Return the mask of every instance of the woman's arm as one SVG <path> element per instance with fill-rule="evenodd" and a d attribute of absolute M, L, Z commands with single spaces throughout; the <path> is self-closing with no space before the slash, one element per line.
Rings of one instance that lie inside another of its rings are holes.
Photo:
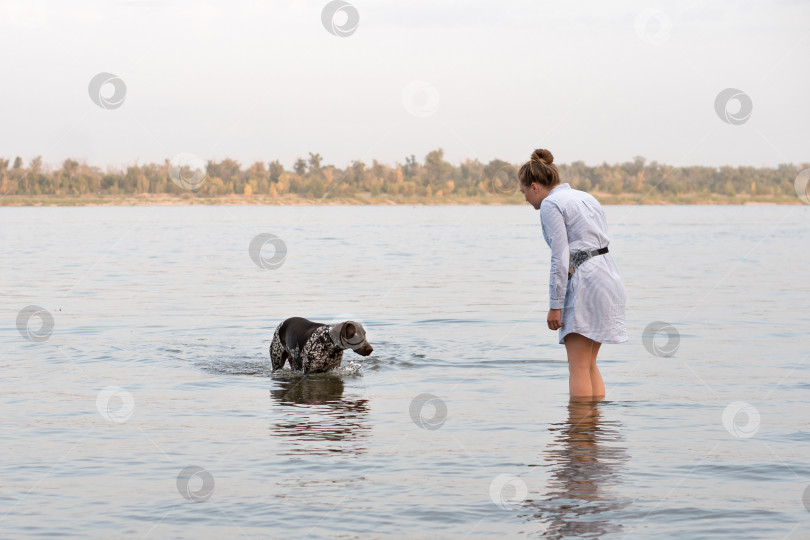
<path fill-rule="evenodd" d="M 542 204 L 540 209 L 541 221 L 545 238 L 551 249 L 551 260 L 549 284 L 549 291 L 550 309 L 561 309 L 564 303 L 568 279 L 569 251 L 568 237 L 564 219 L 560 208 L 552 202 L 546 199 Z"/>

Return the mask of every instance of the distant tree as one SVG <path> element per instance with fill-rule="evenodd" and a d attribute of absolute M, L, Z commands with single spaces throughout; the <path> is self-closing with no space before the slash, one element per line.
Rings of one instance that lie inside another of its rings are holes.
<path fill-rule="evenodd" d="M 271 183 L 277 183 L 280 177 L 285 171 L 283 166 L 280 161 L 276 160 L 269 163 L 269 178 Z"/>
<path fill-rule="evenodd" d="M 410 157 L 406 157 L 406 163 L 403 168 L 403 172 L 405 177 L 415 177 L 418 173 L 419 165 L 416 160 L 415 155 L 412 154 Z"/>
<path fill-rule="evenodd" d="M 307 191 L 307 195 L 318 199 L 322 198 L 325 194 L 325 189 L 324 182 L 318 177 L 314 177 L 310 182 Z"/>
<path fill-rule="evenodd" d="M 206 175 L 210 178 L 216 177 L 224 181 L 233 181 L 241 176 L 241 166 L 237 161 L 227 158 L 218 163 L 209 160 L 207 164 Z"/>
<path fill-rule="evenodd" d="M 483 168 L 483 175 L 489 185 L 489 188 L 496 192 L 503 193 L 513 188 L 517 191 L 518 171 L 514 165 L 499 159 L 493 159 Z"/>
<path fill-rule="evenodd" d="M 346 172 L 348 173 L 349 177 L 355 184 L 362 185 L 366 182 L 366 167 L 364 163 L 360 160 L 356 160 L 351 163 L 350 170 Z"/>
<path fill-rule="evenodd" d="M 254 163 L 248 170 L 248 176 L 251 178 L 257 178 L 255 179 L 264 178 L 267 176 L 267 171 L 266 171 L 264 162 L 259 161 Z"/>
<path fill-rule="evenodd" d="M 299 158 L 295 161 L 295 174 L 286 171 L 279 161 L 258 162 L 243 170 L 237 161 L 227 158 L 219 162 L 209 161 L 206 168 L 208 178 L 198 191 L 192 193 L 175 184 L 169 176 L 170 160 L 104 171 L 69 158 L 56 169 L 44 168 L 41 155 L 32 159 L 27 168 L 20 157 L 12 159 L 0 158 L 0 195 L 30 194 L 35 195 L 80 195 L 93 192 L 104 194 L 166 193 L 191 197 L 202 197 L 241 194 L 299 195 L 320 198 L 326 196 L 350 196 L 359 192 L 405 196 L 479 195 L 486 193 L 510 191 L 504 183 L 516 184 L 517 166 L 496 158 L 485 164 L 469 158 L 456 167 L 445 160 L 442 148 L 427 153 L 423 165 L 412 155 L 405 158 L 405 163 L 391 166 L 374 159 L 370 167 L 358 159 L 343 168 L 323 164 L 321 154 L 310 152 L 307 160 Z M 662 200 L 683 201 L 685 196 L 707 199 L 760 196 L 795 199 L 794 181 L 799 172 L 810 167 L 810 163 L 782 164 L 774 168 L 737 167 L 671 166 L 637 156 L 631 161 L 615 164 L 604 163 L 590 166 L 581 161 L 558 165 L 562 179 L 576 188 L 599 193 L 638 194 L 640 200 Z"/>
<path fill-rule="evenodd" d="M 453 171 L 453 166 L 448 162 L 443 159 L 444 153 L 443 149 L 440 148 L 427 154 L 424 166 L 427 180 L 429 184 L 435 186 L 443 183 L 450 179 Z"/>
<path fill-rule="evenodd" d="M 306 172 L 307 166 L 307 162 L 301 158 L 298 158 L 294 165 L 294 172 L 298 175 L 303 177 Z"/>
<path fill-rule="evenodd" d="M 79 165 L 77 161 L 70 159 L 66 159 L 63 163 L 62 171 L 65 177 L 69 179 L 74 177 L 78 169 Z M 15 166 L 14 168 L 20 168 Z M 15 164 L 16 166 L 16 159 Z"/>
<path fill-rule="evenodd" d="M 321 162 L 323 158 L 320 154 L 316 153 L 309 152 L 308 166 L 310 174 L 315 174 L 320 173 L 321 169 Z"/>
<path fill-rule="evenodd" d="M 478 185 L 483 177 L 484 166 L 478 159 L 472 160 L 468 159 L 461 163 L 458 173 L 458 180 L 455 184 L 455 191 L 467 195 L 476 195 L 479 191 Z"/>

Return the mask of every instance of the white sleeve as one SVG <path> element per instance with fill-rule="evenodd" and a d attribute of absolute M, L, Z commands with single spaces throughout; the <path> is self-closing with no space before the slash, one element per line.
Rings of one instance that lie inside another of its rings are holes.
<path fill-rule="evenodd" d="M 569 255 L 569 247 L 567 230 L 562 212 L 556 204 L 545 201 L 541 204 L 540 215 L 544 236 L 551 249 L 551 262 L 550 267 L 549 290 L 550 309 L 561 309 L 564 303 L 568 279 Z"/>

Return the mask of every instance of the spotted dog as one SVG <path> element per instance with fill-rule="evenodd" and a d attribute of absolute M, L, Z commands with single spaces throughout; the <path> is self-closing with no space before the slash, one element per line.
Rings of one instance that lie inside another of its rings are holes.
<path fill-rule="evenodd" d="M 289 359 L 291 369 L 299 370 L 305 373 L 321 373 L 337 368 L 341 363 L 344 350 L 351 349 L 363 356 L 371 355 L 373 347 L 367 342 L 363 326 L 353 321 L 347 321 L 332 325 L 314 322 L 300 317 L 293 317 L 287 319 L 277 326 L 269 350 L 273 371 L 281 369 Z"/>

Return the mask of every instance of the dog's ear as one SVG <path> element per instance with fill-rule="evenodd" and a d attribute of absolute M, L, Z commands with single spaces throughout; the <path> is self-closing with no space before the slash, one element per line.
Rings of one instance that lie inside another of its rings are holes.
<path fill-rule="evenodd" d="M 350 339 L 354 337 L 356 333 L 356 328 L 353 323 L 348 322 L 343 325 L 342 332 L 344 339 Z"/>

